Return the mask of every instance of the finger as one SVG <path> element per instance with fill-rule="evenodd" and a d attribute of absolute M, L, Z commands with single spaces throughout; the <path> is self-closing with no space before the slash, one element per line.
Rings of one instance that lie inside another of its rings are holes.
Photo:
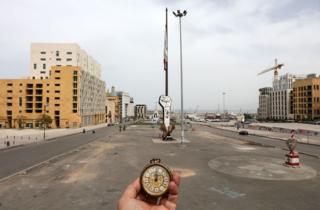
<path fill-rule="evenodd" d="M 180 172 L 178 171 L 174 171 L 173 174 L 173 180 L 176 184 L 178 187 L 180 184 L 180 178 L 181 180 L 180 176 Z"/>
<path fill-rule="evenodd" d="M 177 204 L 178 198 L 178 192 L 179 194 L 178 190 L 179 191 L 178 187 L 175 182 L 170 182 L 169 187 L 169 194 L 167 200 L 168 198 L 168 201 L 172 202 L 176 204 Z"/>
<path fill-rule="evenodd" d="M 125 197 L 132 198 L 136 198 L 141 188 L 139 179 L 136 179 L 135 181 L 128 186 L 123 194 Z"/>
<path fill-rule="evenodd" d="M 161 199 L 161 204 L 169 210 L 176 210 L 176 204 L 172 202 L 167 199 L 163 199 L 162 201 Z"/>

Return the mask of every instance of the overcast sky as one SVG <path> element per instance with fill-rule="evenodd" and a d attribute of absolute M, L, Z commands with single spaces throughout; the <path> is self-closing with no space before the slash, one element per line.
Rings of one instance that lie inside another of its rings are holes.
<path fill-rule="evenodd" d="M 271 71 L 258 77 L 257 73 L 273 65 L 275 57 L 285 65 L 279 74 L 290 73 L 306 74 L 311 73 L 320 73 L 320 0 L 179 0 L 113 0 L 28 0 L 1 0 L 0 13 L 0 78 L 16 78 L 29 75 L 30 42 L 48 42 L 77 43 L 101 64 L 103 77 L 108 88 L 114 85 L 116 89 L 125 91 L 134 97 L 135 103 L 147 104 L 149 108 L 154 108 L 159 96 L 164 93 L 163 49 L 164 37 L 165 7 L 169 8 L 169 93 L 173 100 L 174 108 L 180 108 L 180 85 L 178 20 L 170 13 L 175 9 L 188 10 L 188 15 L 182 19 L 185 108 L 193 110 L 199 105 L 199 109 L 222 109 L 222 93 L 226 92 L 226 109 L 241 110 L 255 110 L 258 105 L 258 88 L 271 85 L 273 75 Z"/>

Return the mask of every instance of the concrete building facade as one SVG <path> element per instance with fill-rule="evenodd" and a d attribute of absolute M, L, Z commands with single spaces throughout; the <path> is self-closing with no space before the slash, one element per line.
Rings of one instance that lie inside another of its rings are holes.
<path fill-rule="evenodd" d="M 72 43 L 31 43 L 30 60 L 30 74 L 31 78 L 36 79 L 48 79 L 50 76 L 50 70 L 51 66 L 79 66 L 81 70 L 82 70 L 98 78 L 102 77 L 101 76 L 101 68 L 99 63 L 97 62 L 82 49 L 80 48 L 78 44 Z"/>
<path fill-rule="evenodd" d="M 56 128 L 61 128 L 78 127 L 97 124 L 104 122 L 104 105 L 101 107 L 99 91 L 104 90 L 104 82 L 96 80 L 95 84 L 99 83 L 100 90 L 96 90 L 88 95 L 93 95 L 93 101 L 88 104 L 87 96 L 83 94 L 83 73 L 79 67 L 51 67 L 52 73 L 50 79 L 14 79 L 0 80 L 0 86 L 5 87 L 0 89 L 0 120 L 1 127 L 12 128 L 19 128 L 23 127 L 34 128 L 41 127 L 40 120 L 43 114 L 49 115 L 54 122 L 49 127 Z M 96 108 L 84 111 L 83 107 L 94 107 Z M 87 89 L 94 89 L 87 87 Z"/>
<path fill-rule="evenodd" d="M 119 98 L 119 113 L 120 121 L 124 120 L 125 119 L 133 118 L 134 116 L 134 102 L 132 97 L 127 93 L 122 91 L 120 91 L 116 92 L 116 94 Z"/>
<path fill-rule="evenodd" d="M 271 116 L 271 96 L 272 88 L 270 87 L 267 87 L 259 89 L 259 105 L 257 113 L 258 113 L 258 116 L 257 116 L 259 120 L 268 120 Z"/>
<path fill-rule="evenodd" d="M 303 79 L 296 80 L 293 84 L 293 107 L 294 119 L 299 121 L 302 120 L 319 120 L 320 118 L 320 76 L 317 77 L 315 74 L 312 74 L 307 76 L 307 78 Z"/>
<path fill-rule="evenodd" d="M 281 76 L 279 77 L 281 78 L 275 78 L 273 82 L 273 90 L 272 90 L 270 95 L 271 99 L 271 118 L 275 120 L 286 120 L 293 119 L 293 111 L 292 106 L 293 108 L 292 95 L 292 85 L 296 79 L 304 78 L 299 76 L 291 74 L 286 74 Z"/>
<path fill-rule="evenodd" d="M 0 80 L 0 98 L 0 127 L 40 127 L 40 118 L 45 114 L 49 115 L 54 121 L 49 127 L 56 128 L 79 127 L 98 124 L 105 122 L 105 83 L 100 78 L 100 66 L 76 44 L 31 44 L 31 76 L 27 79 L 14 79 Z M 44 68 L 38 69 L 39 65 Z"/>

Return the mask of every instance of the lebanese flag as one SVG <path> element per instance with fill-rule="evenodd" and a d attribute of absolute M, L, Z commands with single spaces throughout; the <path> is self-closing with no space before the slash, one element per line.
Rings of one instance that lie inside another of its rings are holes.
<path fill-rule="evenodd" d="M 167 7 L 166 10 L 166 18 L 165 31 L 164 46 L 164 55 L 163 59 L 164 67 L 164 71 L 167 71 L 168 69 L 168 32 L 167 21 L 168 23 L 167 18 Z"/>

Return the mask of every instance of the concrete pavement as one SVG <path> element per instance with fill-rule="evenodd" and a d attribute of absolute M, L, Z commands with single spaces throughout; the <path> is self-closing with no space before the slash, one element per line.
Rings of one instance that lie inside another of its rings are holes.
<path fill-rule="evenodd" d="M 180 197 L 178 209 L 185 210 L 231 209 L 313 209 L 320 209 L 318 199 L 320 194 L 319 175 L 320 165 L 318 159 L 307 156 L 302 157 L 301 162 L 308 170 L 301 168 L 294 170 L 287 170 L 280 164 L 284 159 L 285 152 L 276 148 L 271 148 L 251 145 L 233 138 L 224 137 L 217 134 L 216 130 L 198 126 L 195 131 L 186 131 L 186 137 L 190 142 L 182 146 L 178 144 L 153 143 L 152 139 L 158 136 L 159 130 L 150 126 L 131 126 L 124 132 L 104 136 L 82 146 L 79 151 L 30 171 L 26 174 L 17 176 L 0 183 L 0 209 L 71 209 L 116 209 L 116 203 L 125 187 L 140 175 L 141 171 L 151 158 L 158 157 L 172 168 L 181 171 L 182 180 L 180 190 Z M 305 177 L 298 177 L 302 173 L 312 174 Z M 228 167 L 220 163 L 228 163 L 232 167 Z M 179 136 L 178 128 L 173 135 Z M 260 173 L 264 173 L 266 177 L 261 176 Z M 242 164 L 236 162 L 240 159 Z M 284 178 L 279 180 L 277 176 Z"/>

